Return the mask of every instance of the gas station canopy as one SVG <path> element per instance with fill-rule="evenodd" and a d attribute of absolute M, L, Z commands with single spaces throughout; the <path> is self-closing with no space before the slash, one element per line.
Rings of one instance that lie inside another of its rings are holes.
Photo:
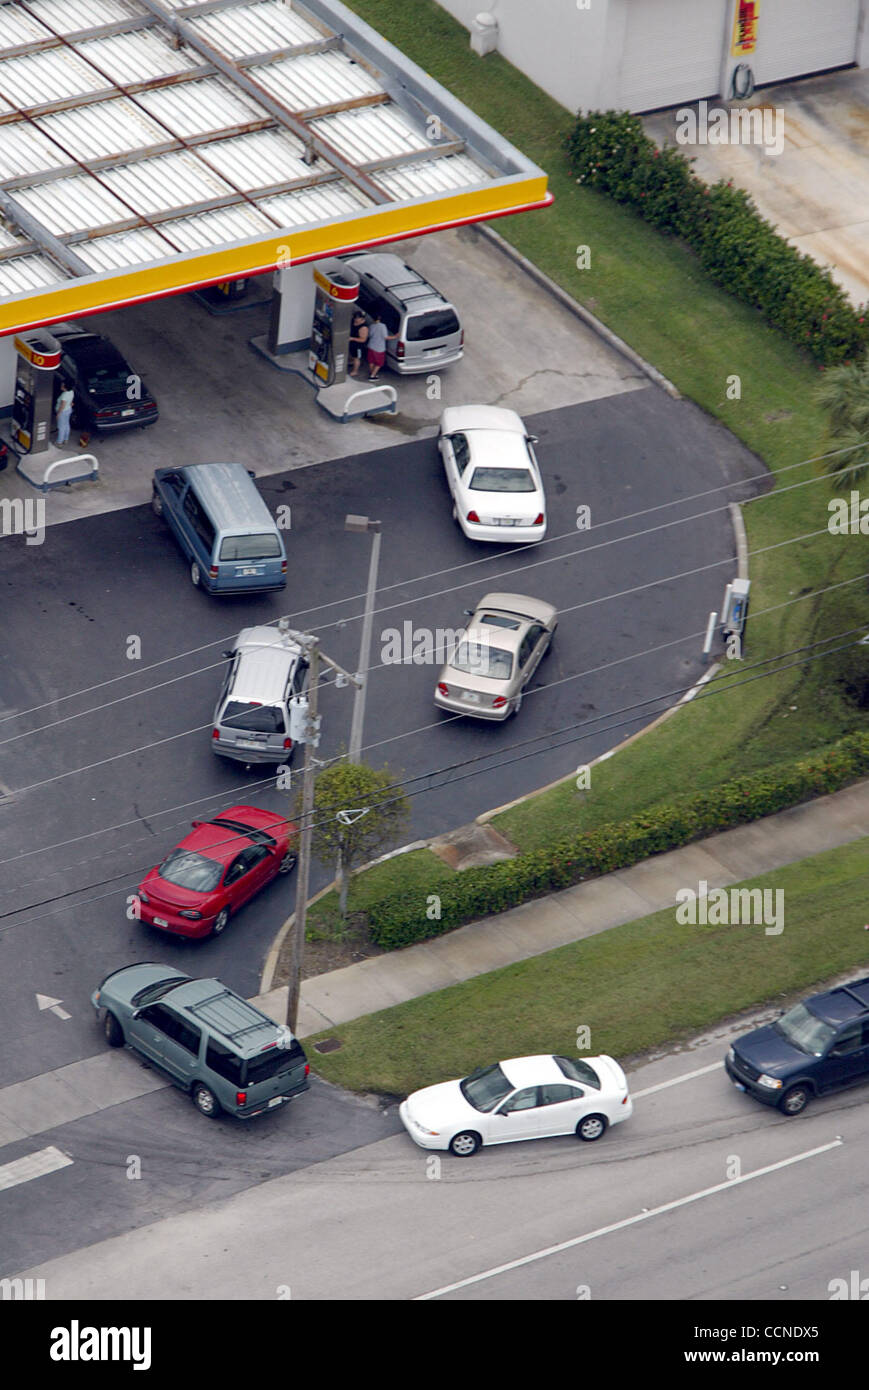
<path fill-rule="evenodd" d="M 328 0 L 17 0 L 0 4 L 0 335 L 465 223 L 549 205 L 545 174 L 341 4 Z"/>

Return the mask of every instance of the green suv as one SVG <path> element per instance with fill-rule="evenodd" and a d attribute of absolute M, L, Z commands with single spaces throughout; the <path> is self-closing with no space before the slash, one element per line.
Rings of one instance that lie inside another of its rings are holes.
<path fill-rule="evenodd" d="M 126 1046 L 167 1074 L 174 1084 L 189 1093 L 198 1109 L 211 1119 L 223 1112 L 245 1119 L 282 1105 L 309 1088 L 309 1066 L 303 1049 L 290 1030 L 274 1021 L 216 979 L 194 979 L 169 966 L 148 962 L 120 968 L 106 976 L 90 997 L 110 1047 Z"/>

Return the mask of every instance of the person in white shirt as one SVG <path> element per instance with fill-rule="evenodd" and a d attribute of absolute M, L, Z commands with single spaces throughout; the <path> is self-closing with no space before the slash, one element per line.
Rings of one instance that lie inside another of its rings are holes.
<path fill-rule="evenodd" d="M 57 445 L 63 445 L 69 440 L 71 418 L 74 395 L 73 391 L 68 382 L 64 381 L 63 388 L 58 396 L 55 408 L 57 427 Z"/>

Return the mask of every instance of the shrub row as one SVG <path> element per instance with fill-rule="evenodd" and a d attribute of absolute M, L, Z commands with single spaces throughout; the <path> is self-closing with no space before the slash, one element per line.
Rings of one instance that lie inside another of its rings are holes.
<path fill-rule="evenodd" d="M 836 790 L 869 772 L 869 732 L 860 731 L 809 757 L 727 782 L 711 790 L 682 797 L 618 824 L 610 824 L 490 866 L 463 871 L 437 888 L 438 903 L 420 893 L 390 895 L 368 908 L 370 938 L 383 948 L 393 949 L 444 933 L 461 925 L 516 906 L 528 900 L 634 864 L 646 858 Z M 440 917 L 429 918 L 428 914 L 439 909 Z"/>
<path fill-rule="evenodd" d="M 655 227 L 687 241 L 712 279 L 737 297 L 761 311 L 768 321 L 825 366 L 860 359 L 869 345 L 869 315 L 864 307 L 857 310 L 829 272 L 789 243 L 762 217 L 748 194 L 723 181 L 710 186 L 692 172 L 692 159 L 673 147 L 660 148 L 646 135 L 638 115 L 609 111 L 580 115 L 565 142 L 571 170 L 579 183 L 596 189 L 631 207 Z"/>

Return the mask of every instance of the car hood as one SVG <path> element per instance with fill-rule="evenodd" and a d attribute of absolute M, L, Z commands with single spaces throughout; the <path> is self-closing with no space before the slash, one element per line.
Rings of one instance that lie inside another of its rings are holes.
<path fill-rule="evenodd" d="M 425 1088 L 411 1094 L 406 1103 L 409 1114 L 427 1128 L 437 1131 L 467 1123 L 475 1117 L 478 1122 L 481 1114 L 468 1104 L 461 1092 L 459 1081 L 450 1081 Z"/>
<path fill-rule="evenodd" d="M 815 1059 L 789 1043 L 773 1025 L 765 1025 L 739 1038 L 732 1044 L 736 1054 L 756 1068 L 759 1072 L 773 1074 L 798 1064 L 804 1065 Z"/>

